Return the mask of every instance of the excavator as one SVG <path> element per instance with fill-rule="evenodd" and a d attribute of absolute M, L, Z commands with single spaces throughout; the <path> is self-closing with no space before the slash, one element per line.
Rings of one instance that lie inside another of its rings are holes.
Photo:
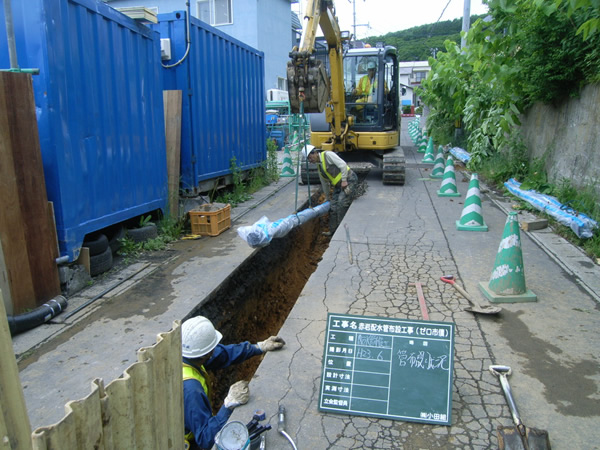
<path fill-rule="evenodd" d="M 287 66 L 288 89 L 291 111 L 300 114 L 308 114 L 311 118 L 311 144 L 319 149 L 336 151 L 347 162 L 363 161 L 370 162 L 383 169 L 382 183 L 401 185 L 405 183 L 405 161 L 403 149 L 399 146 L 400 126 L 400 107 L 399 94 L 400 90 L 396 49 L 389 46 L 379 48 L 348 48 L 351 37 L 348 32 L 341 32 L 335 14 L 334 0 L 309 0 L 306 9 L 304 29 L 299 47 L 293 47 Z M 317 33 L 319 26 L 323 34 L 327 48 L 327 58 L 320 57 L 317 50 Z M 376 76 L 368 84 L 370 88 L 368 93 L 361 92 L 362 78 L 373 75 L 373 68 Z M 302 181 L 306 183 L 316 172 L 316 165 L 302 172 Z"/>

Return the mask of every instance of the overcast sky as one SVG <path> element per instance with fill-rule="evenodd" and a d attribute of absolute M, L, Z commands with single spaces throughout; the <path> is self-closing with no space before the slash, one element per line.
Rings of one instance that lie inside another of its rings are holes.
<path fill-rule="evenodd" d="M 341 29 L 353 32 L 353 2 L 355 2 L 356 16 L 356 33 L 358 38 L 363 38 L 367 36 L 380 35 L 395 31 L 403 30 L 420 25 L 433 23 L 463 17 L 464 0 L 413 0 L 334 0 Z M 487 13 L 487 6 L 483 4 L 481 0 L 471 0 L 471 16 Z M 306 0 L 300 0 L 300 6 L 305 10 Z"/>

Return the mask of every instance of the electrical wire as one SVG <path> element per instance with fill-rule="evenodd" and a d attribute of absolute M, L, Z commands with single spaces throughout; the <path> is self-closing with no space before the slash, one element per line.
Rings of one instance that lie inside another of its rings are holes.
<path fill-rule="evenodd" d="M 186 15 L 186 33 L 187 35 L 186 40 L 187 44 L 186 46 L 186 50 L 183 56 L 180 60 L 175 63 L 169 65 L 161 64 L 163 68 L 172 68 L 177 66 L 181 64 L 187 57 L 189 53 L 191 45 L 190 26 L 191 19 L 190 18 L 190 3 L 188 0 L 186 3 L 187 8 Z"/>
<path fill-rule="evenodd" d="M 435 23 L 433 23 L 428 33 L 428 37 L 431 37 L 431 33 L 434 27 L 441 19 L 447 8 L 451 2 L 453 0 L 448 0 L 448 1 L 442 12 L 440 16 Z"/>

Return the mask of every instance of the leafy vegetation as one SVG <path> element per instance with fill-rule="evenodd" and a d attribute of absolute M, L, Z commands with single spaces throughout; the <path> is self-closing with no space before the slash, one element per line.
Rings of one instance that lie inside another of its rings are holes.
<path fill-rule="evenodd" d="M 599 221 L 597 194 L 590 194 L 587 201 L 575 201 L 584 194 L 564 182 L 558 187 L 548 182 L 543 159 L 530 161 L 520 133 L 519 116 L 536 101 L 557 104 L 570 97 L 576 97 L 584 85 L 600 81 L 600 2 L 596 0 L 490 0 L 488 4 L 492 21 L 477 20 L 465 37 L 468 46 L 461 50 L 455 40 L 446 40 L 444 51 L 439 51 L 436 58 L 428 59 L 432 69 L 418 93 L 431 110 L 427 120 L 427 127 L 436 142 L 454 142 L 457 128 L 463 132 L 467 149 L 471 155 L 469 169 L 478 171 L 486 180 L 501 183 L 512 176 L 521 181 L 524 189 L 533 189 L 556 196 L 562 203 L 577 204 L 580 209 L 573 207 Z M 585 247 L 600 257 L 600 238 L 595 237 L 586 242 Z"/>
<path fill-rule="evenodd" d="M 221 203 L 230 203 L 233 207 L 251 198 L 251 194 L 257 191 L 263 187 L 275 182 L 279 179 L 279 170 L 277 162 L 277 144 L 271 140 L 267 140 L 267 159 L 260 167 L 252 170 L 245 175 L 237 164 L 236 157 L 232 158 L 230 165 L 233 177 L 233 186 L 223 193 L 213 199 L 214 193 L 210 200 Z"/>
<path fill-rule="evenodd" d="M 141 253 L 148 251 L 153 251 L 164 250 L 168 244 L 179 239 L 184 230 L 184 221 L 181 219 L 175 219 L 170 216 L 164 216 L 158 221 L 157 225 L 158 237 L 150 239 L 143 242 L 134 242 L 131 238 L 127 237 L 119 239 L 120 247 L 118 251 L 119 255 L 129 258 L 137 257 Z M 152 216 L 149 215 L 140 217 L 140 228 L 148 224 Z"/>

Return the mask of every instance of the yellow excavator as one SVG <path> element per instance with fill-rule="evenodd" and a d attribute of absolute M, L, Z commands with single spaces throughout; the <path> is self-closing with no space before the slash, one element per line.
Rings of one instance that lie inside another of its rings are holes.
<path fill-rule="evenodd" d="M 307 6 L 303 33 L 299 47 L 293 47 L 287 66 L 288 89 L 292 113 L 307 114 L 311 116 L 311 144 L 320 149 L 336 151 L 347 162 L 366 161 L 383 168 L 383 183 L 404 185 L 405 179 L 405 163 L 404 152 L 399 145 L 400 125 L 400 90 L 396 49 L 388 46 L 380 48 L 349 48 L 350 34 L 341 32 L 335 14 L 333 0 L 310 0 Z M 319 26 L 323 33 L 327 48 L 326 58 L 319 54 L 317 36 Z M 310 174 L 303 171 L 302 180 L 306 182 Z M 311 169 L 316 172 L 316 166 Z"/>

